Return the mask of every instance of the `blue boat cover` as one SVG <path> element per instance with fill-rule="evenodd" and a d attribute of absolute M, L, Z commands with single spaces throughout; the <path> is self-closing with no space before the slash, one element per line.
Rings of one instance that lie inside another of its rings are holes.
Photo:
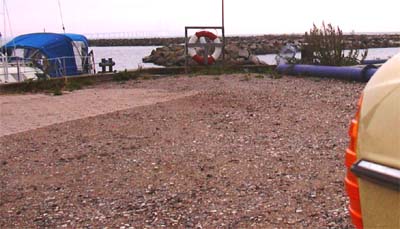
<path fill-rule="evenodd" d="M 38 50 L 47 57 L 52 67 L 49 73 L 51 77 L 59 76 L 59 68 L 65 69 L 64 74 L 69 75 L 75 75 L 80 74 L 78 71 L 77 66 L 74 55 L 73 44 L 74 41 L 79 41 L 84 42 L 87 51 L 88 45 L 88 41 L 83 35 L 73 34 L 40 33 L 35 33 L 31 34 L 27 34 L 19 36 L 15 38 L 2 47 L 9 51 L 10 49 L 19 48 Z"/>
<path fill-rule="evenodd" d="M 78 34 L 66 33 L 67 34 L 63 34 L 68 37 L 74 41 L 79 41 L 84 43 L 86 47 L 86 48 L 90 45 L 87 43 L 89 43 L 86 37 L 82 35 Z"/>

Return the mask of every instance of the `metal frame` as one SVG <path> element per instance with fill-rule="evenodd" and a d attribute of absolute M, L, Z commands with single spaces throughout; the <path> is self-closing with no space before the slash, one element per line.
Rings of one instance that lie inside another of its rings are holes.
<path fill-rule="evenodd" d="M 396 168 L 390 167 L 380 164 L 369 161 L 361 160 L 356 163 L 352 165 L 351 170 L 356 176 L 366 179 L 370 181 L 387 187 L 395 190 L 400 191 L 400 170 Z"/>
<path fill-rule="evenodd" d="M 188 63 L 189 65 L 188 56 L 188 48 L 197 48 L 201 47 L 205 49 L 204 56 L 204 64 L 206 65 L 208 64 L 208 60 L 209 50 L 212 48 L 218 47 L 222 47 L 222 63 L 224 63 L 225 57 L 225 51 L 224 53 L 225 45 L 225 31 L 224 26 L 186 26 L 185 29 L 185 70 L 187 73 Z M 208 43 L 204 44 L 200 43 L 193 44 L 189 44 L 188 41 L 189 40 L 188 33 L 189 30 L 201 30 L 203 29 L 210 29 L 221 30 L 222 32 L 222 39 L 221 43 L 217 44 L 213 43 Z"/>

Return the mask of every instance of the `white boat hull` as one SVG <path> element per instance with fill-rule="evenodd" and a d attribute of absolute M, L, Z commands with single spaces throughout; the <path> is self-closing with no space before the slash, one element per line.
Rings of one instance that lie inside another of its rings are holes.
<path fill-rule="evenodd" d="M 1 66 L 0 69 L 0 84 L 22 82 L 28 80 L 37 80 L 38 78 L 38 74 L 44 74 L 42 73 L 44 72 L 37 68 L 29 67 L 25 66 L 21 66 L 20 65 L 19 70 L 17 66 L 10 66 L 4 67 L 6 66 Z"/>

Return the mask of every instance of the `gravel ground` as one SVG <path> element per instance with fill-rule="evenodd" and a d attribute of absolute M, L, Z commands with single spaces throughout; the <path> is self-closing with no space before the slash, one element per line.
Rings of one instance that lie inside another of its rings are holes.
<path fill-rule="evenodd" d="M 131 89 L 162 90 L 176 95 L 190 93 L 194 95 L 163 102 L 61 123 L 0 138 L 0 228 L 45 227 L 96 227 L 105 226 L 121 228 L 214 228 L 218 227 L 229 228 L 346 228 L 351 227 L 346 208 L 347 200 L 344 190 L 344 150 L 348 142 L 347 129 L 350 119 L 355 111 L 355 104 L 364 84 L 323 79 L 284 77 L 279 79 L 249 77 L 245 75 L 227 75 L 166 78 L 157 80 L 132 81 L 125 84 L 109 83 L 97 86 L 91 90 L 114 90 Z"/>
<path fill-rule="evenodd" d="M 164 90 L 158 90 L 130 88 L 124 89 L 117 88 L 103 89 L 96 88 L 77 91 L 73 93 L 63 92 L 67 95 L 61 96 L 51 96 L 43 94 L 36 94 L 4 96 L 0 96 L 0 137 L 46 126 L 58 123 L 100 115 L 139 106 L 144 106 L 175 99 L 185 96 L 193 95 L 193 93 L 170 93 Z"/>

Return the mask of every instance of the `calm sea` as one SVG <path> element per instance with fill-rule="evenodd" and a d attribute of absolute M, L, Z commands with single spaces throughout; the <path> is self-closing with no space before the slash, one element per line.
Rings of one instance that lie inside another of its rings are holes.
<path fill-rule="evenodd" d="M 150 55 L 152 50 L 157 48 L 159 46 L 125 46 L 123 47 L 117 46 L 113 47 L 89 47 L 93 50 L 96 64 L 96 69 L 100 68 L 99 67 L 98 63 L 100 63 L 102 58 L 112 58 L 115 63 L 114 69 L 120 71 L 133 69 L 137 69 L 140 66 L 144 68 L 157 67 L 161 67 L 150 63 L 143 63 L 142 60 L 143 57 Z"/>
<path fill-rule="evenodd" d="M 142 62 L 142 58 L 146 56 L 150 55 L 152 50 L 157 48 L 157 46 L 127 46 L 122 47 L 91 47 L 95 55 L 96 67 L 98 69 L 98 64 L 102 58 L 112 58 L 116 63 L 114 70 L 122 71 L 125 69 L 136 69 L 140 66 L 144 68 L 155 67 L 162 67 L 156 65 Z M 400 52 L 400 47 L 398 48 L 378 48 L 368 50 L 368 55 L 367 59 L 386 59 Z M 258 57 L 262 60 L 269 64 L 276 64 L 275 58 L 276 54 L 270 54 L 266 55 L 259 55 Z"/>
<path fill-rule="evenodd" d="M 400 47 L 398 48 L 374 48 L 368 49 L 368 54 L 366 59 L 368 60 L 383 59 L 388 59 L 398 53 L 400 53 Z M 266 55 L 258 55 L 259 59 L 267 63 L 268 64 L 276 64 L 275 57 L 277 56 L 274 54 L 268 54 Z M 296 57 L 299 58 L 301 57 L 300 53 L 298 53 L 297 52 Z M 345 53 L 346 55 L 346 50 Z"/>

